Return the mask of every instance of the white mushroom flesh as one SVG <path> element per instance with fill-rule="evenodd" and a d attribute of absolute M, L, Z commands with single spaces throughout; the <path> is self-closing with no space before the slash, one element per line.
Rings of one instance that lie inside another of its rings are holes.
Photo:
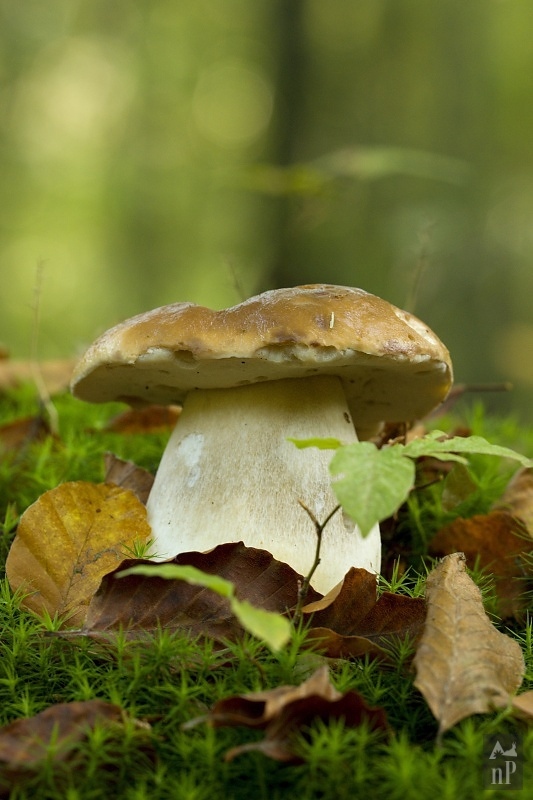
<path fill-rule="evenodd" d="M 155 560 L 169 559 L 182 552 L 210 550 L 220 543 L 243 541 L 245 545 L 266 550 L 304 576 L 308 574 L 315 558 L 316 530 L 300 501 L 322 522 L 338 503 L 331 487 L 329 467 L 333 451 L 314 448 L 300 450 L 287 438 L 335 437 L 345 444 L 356 442 L 357 438 L 340 379 L 332 376 L 272 381 L 225 389 L 201 389 L 190 392 L 162 458 L 148 502 L 148 517 L 153 530 Z M 320 563 L 311 582 L 315 589 L 325 594 L 342 579 L 351 566 L 361 567 L 379 573 L 381 557 L 380 531 L 378 525 L 364 538 L 355 524 L 339 511 L 327 524 L 323 533 Z"/>

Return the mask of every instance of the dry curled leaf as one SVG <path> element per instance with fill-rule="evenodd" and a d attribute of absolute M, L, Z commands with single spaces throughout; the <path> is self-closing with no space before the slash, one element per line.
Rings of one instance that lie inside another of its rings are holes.
<path fill-rule="evenodd" d="M 511 704 L 512 708 L 516 715 L 525 720 L 531 724 L 533 721 L 533 690 L 529 690 L 512 698 Z"/>
<path fill-rule="evenodd" d="M 229 600 L 207 588 L 178 580 L 168 580 L 155 576 L 132 575 L 116 579 L 114 573 L 105 576 L 90 606 L 86 624 L 86 633 L 94 638 L 124 628 L 132 638 L 152 633 L 163 627 L 168 630 L 187 630 L 194 636 L 208 636 L 217 641 L 234 640 L 242 636 L 243 629 L 231 610 Z M 245 547 L 242 542 L 221 545 L 206 553 L 184 553 L 167 563 L 193 566 L 204 572 L 218 576 L 232 582 L 239 600 L 246 600 L 256 607 L 271 611 L 282 613 L 296 604 L 298 585 L 302 577 L 287 565 L 277 561 L 267 551 Z M 121 565 L 120 571 L 139 564 L 148 562 L 128 562 Z M 151 563 L 154 569 L 159 565 Z M 319 597 L 316 591 L 312 596 Z"/>
<path fill-rule="evenodd" d="M 0 455 L 7 453 L 18 453 L 32 443 L 42 441 L 51 434 L 50 427 L 45 417 L 41 415 L 22 418 L 11 421 L 0 426 Z"/>
<path fill-rule="evenodd" d="M 34 383 L 37 368 L 50 395 L 62 393 L 68 389 L 73 369 L 76 362 L 72 359 L 50 360 L 40 362 L 36 365 L 30 361 L 14 360 L 7 358 L 0 360 L 0 391 L 6 391 L 24 383 Z"/>
<path fill-rule="evenodd" d="M 165 432 L 172 430 L 176 423 L 181 412 L 181 407 L 174 405 L 165 406 L 153 404 L 143 408 L 129 409 L 121 413 L 109 421 L 104 430 L 124 434 L 137 434 Z"/>
<path fill-rule="evenodd" d="M 387 658 L 387 648 L 396 640 L 408 637 L 414 641 L 420 635 L 425 617 L 425 601 L 421 598 L 415 598 L 384 592 L 378 599 L 376 576 L 363 569 L 351 568 L 338 589 L 322 599 L 304 607 L 304 618 L 310 619 L 309 640 L 318 642 L 321 650 L 328 656 L 334 658 L 351 658 L 365 656 Z"/>
<path fill-rule="evenodd" d="M 447 730 L 464 718 L 477 713 L 485 713 L 508 704 L 511 696 L 520 686 L 524 672 L 523 656 L 518 643 L 495 628 L 484 611 L 480 591 L 467 574 L 464 554 L 456 553 L 444 558 L 428 577 L 426 586 L 427 618 L 414 660 L 416 675 L 415 685 L 423 695 L 439 725 L 438 733 L 439 737 Z"/>
<path fill-rule="evenodd" d="M 218 701 L 207 716 L 193 720 L 183 727 L 191 727 L 201 722 L 208 722 L 214 726 L 243 726 L 266 731 L 263 740 L 234 747 L 224 755 L 227 762 L 245 752 L 258 751 L 271 758 L 285 762 L 296 762 L 301 760 L 295 746 L 296 735 L 317 719 L 326 720 L 343 718 L 346 727 L 355 727 L 365 723 L 373 730 L 389 731 L 384 709 L 370 707 L 358 692 L 340 693 L 331 683 L 327 666 L 322 666 L 307 680 L 298 686 L 280 686 L 273 689 L 234 696 Z"/>
<path fill-rule="evenodd" d="M 85 701 L 57 704 L 30 718 L 20 719 L 0 728 L 0 794 L 13 790 L 16 786 L 36 773 L 45 762 L 50 763 L 51 757 L 56 768 L 60 762 L 70 762 L 75 756 L 80 743 L 86 738 L 90 729 L 102 724 L 122 728 L 127 718 L 120 707 L 100 700 Z M 148 730 L 149 726 L 145 723 L 134 721 L 135 726 Z"/>
<path fill-rule="evenodd" d="M 524 556 L 533 551 L 533 542 L 525 535 L 523 523 L 506 511 L 493 511 L 486 515 L 477 515 L 468 519 L 458 518 L 438 532 L 430 543 L 429 551 L 431 555 L 438 557 L 453 553 L 460 552 L 465 554 L 468 568 L 472 569 L 477 565 L 488 572 L 494 577 L 495 589 L 498 601 L 498 613 L 503 618 L 514 616 L 519 618 L 527 605 L 525 577 L 526 577 Z"/>
<path fill-rule="evenodd" d="M 132 492 L 113 485 L 69 482 L 45 493 L 23 514 L 6 562 L 6 573 L 12 589 L 27 592 L 22 604 L 40 615 L 47 613 L 52 617 L 56 614 L 66 618 L 69 625 L 75 627 L 83 624 L 89 602 L 100 583 L 102 576 L 116 568 L 123 560 L 126 548 L 150 537 L 151 531 L 146 518 L 146 510 Z"/>
<path fill-rule="evenodd" d="M 505 510 L 522 521 L 528 533 L 529 537 L 533 540 L 533 468 L 522 468 L 514 475 L 500 499 L 493 507 L 494 509 Z"/>
<path fill-rule="evenodd" d="M 231 611 L 228 600 L 207 588 L 180 581 L 169 581 L 154 575 L 131 575 L 116 580 L 114 572 L 105 576 L 91 603 L 84 632 L 95 639 L 125 628 L 132 638 L 155 632 L 160 627 L 170 630 L 184 629 L 196 636 L 208 636 L 216 641 L 233 640 L 242 636 L 242 627 Z M 395 640 L 408 636 L 414 640 L 421 630 L 425 614 L 425 601 L 420 598 L 414 599 L 386 592 L 377 598 L 376 576 L 361 569 L 352 569 L 347 574 L 337 596 L 331 593 L 325 599 L 311 589 L 308 598 L 311 602 L 304 608 L 304 621 L 309 626 L 308 641 L 330 657 L 352 658 L 365 656 L 387 658 L 387 649 Z M 238 600 L 246 600 L 256 607 L 280 613 L 290 613 L 298 601 L 298 588 L 302 578 L 290 566 L 277 561 L 266 551 L 246 547 L 241 543 L 229 543 L 217 547 L 207 553 L 185 553 L 166 563 L 188 565 L 233 582 Z M 120 566 L 120 571 L 147 562 L 126 562 Z"/>
<path fill-rule="evenodd" d="M 128 489 L 134 492 L 140 501 L 145 505 L 154 481 L 154 476 L 149 472 L 130 461 L 123 460 L 111 453 L 105 453 L 105 482 L 109 484 L 114 484 L 124 489 Z"/>

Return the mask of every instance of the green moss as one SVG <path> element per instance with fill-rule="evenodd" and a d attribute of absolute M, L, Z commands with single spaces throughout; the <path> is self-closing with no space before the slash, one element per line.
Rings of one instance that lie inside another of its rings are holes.
<path fill-rule="evenodd" d="M 446 734 L 440 747 L 435 746 L 436 723 L 419 693 L 414 689 L 407 642 L 391 649 L 392 661 L 387 666 L 365 661 L 331 663 L 333 681 L 340 691 L 359 690 L 370 704 L 384 707 L 395 734 L 389 739 L 363 727 L 351 730 L 338 721 L 318 721 L 299 736 L 298 746 L 304 762 L 289 767 L 252 752 L 227 763 L 224 759 L 226 749 L 259 738 L 259 733 L 242 728 L 211 728 L 203 724 L 185 731 L 181 724 L 204 713 L 218 698 L 304 680 L 315 669 L 317 657 L 301 647 L 305 632 L 297 632 L 292 642 L 277 656 L 251 638 L 220 653 L 211 644 L 164 631 L 141 644 L 120 639 L 107 650 L 85 638 L 71 639 L 53 635 L 57 621 L 42 622 L 22 608 L 5 580 L 3 568 L 19 515 L 46 490 L 68 480 L 103 480 L 103 454 L 108 450 L 154 471 L 165 443 L 165 435 L 119 435 L 104 431 L 105 424 L 121 407 L 91 406 L 63 396 L 56 399 L 61 437 L 28 444 L 22 451 L 0 460 L 0 724 L 37 713 L 57 703 L 98 698 L 121 705 L 130 716 L 150 721 L 151 734 L 129 725 L 121 733 L 98 726 L 78 749 L 75 766 L 60 766 L 51 757 L 36 776 L 13 790 L 11 798 L 87 800 L 105 797 L 136 799 L 190 798 L 194 800 L 296 798 L 306 800 L 370 797 L 396 799 L 512 797 L 514 793 L 483 790 L 481 776 L 483 737 L 513 730 L 522 735 L 525 753 L 523 798 L 533 798 L 533 733 L 504 712 L 466 719 Z M 508 480 L 511 468 L 495 459 L 478 458 L 473 462 L 477 490 L 464 507 L 443 513 L 438 485 L 414 493 L 397 523 L 414 544 L 412 562 L 407 575 L 395 571 L 383 588 L 419 596 L 428 566 L 427 543 L 432 532 L 459 512 L 478 513 L 487 509 Z M 533 431 L 524 431 L 511 421 L 486 420 L 477 407 L 468 421 L 475 433 L 533 456 Z M 39 412 L 34 393 L 26 387 L 0 399 L 0 417 L 4 421 Z M 524 688 L 533 687 L 533 631 L 530 623 L 510 632 L 523 647 L 527 668 Z M 474 575 L 480 582 L 491 580 Z"/>

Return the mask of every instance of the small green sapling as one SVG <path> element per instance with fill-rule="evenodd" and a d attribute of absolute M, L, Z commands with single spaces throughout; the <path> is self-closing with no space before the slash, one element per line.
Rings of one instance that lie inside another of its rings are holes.
<path fill-rule="evenodd" d="M 371 442 L 361 442 L 345 445 L 332 439 L 321 439 L 291 440 L 300 449 L 311 447 L 335 450 L 330 466 L 333 490 L 344 511 L 356 522 L 364 537 L 378 523 L 395 513 L 407 498 L 415 483 L 415 460 L 423 456 L 446 461 L 453 461 L 466 465 L 468 455 L 479 454 L 511 459 L 526 467 L 532 467 L 533 461 L 510 449 L 492 444 L 480 436 L 460 437 L 449 437 L 443 432 L 436 430 L 407 444 L 395 443 L 379 448 Z"/>

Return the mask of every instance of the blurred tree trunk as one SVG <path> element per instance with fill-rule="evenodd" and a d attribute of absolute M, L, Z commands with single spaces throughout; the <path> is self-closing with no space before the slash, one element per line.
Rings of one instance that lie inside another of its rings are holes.
<path fill-rule="evenodd" d="M 298 159 L 297 145 L 304 121 L 307 63 L 304 24 L 305 0 L 279 0 L 274 7 L 273 30 L 278 32 L 277 50 L 278 56 L 277 60 L 278 68 L 276 79 L 272 160 L 275 165 L 285 167 L 295 163 Z M 273 244 L 270 270 L 265 277 L 265 287 L 272 288 L 293 285 L 298 282 L 299 271 L 293 257 L 293 245 L 294 225 L 299 200 L 289 195 L 279 195 L 273 199 L 272 236 Z"/>

